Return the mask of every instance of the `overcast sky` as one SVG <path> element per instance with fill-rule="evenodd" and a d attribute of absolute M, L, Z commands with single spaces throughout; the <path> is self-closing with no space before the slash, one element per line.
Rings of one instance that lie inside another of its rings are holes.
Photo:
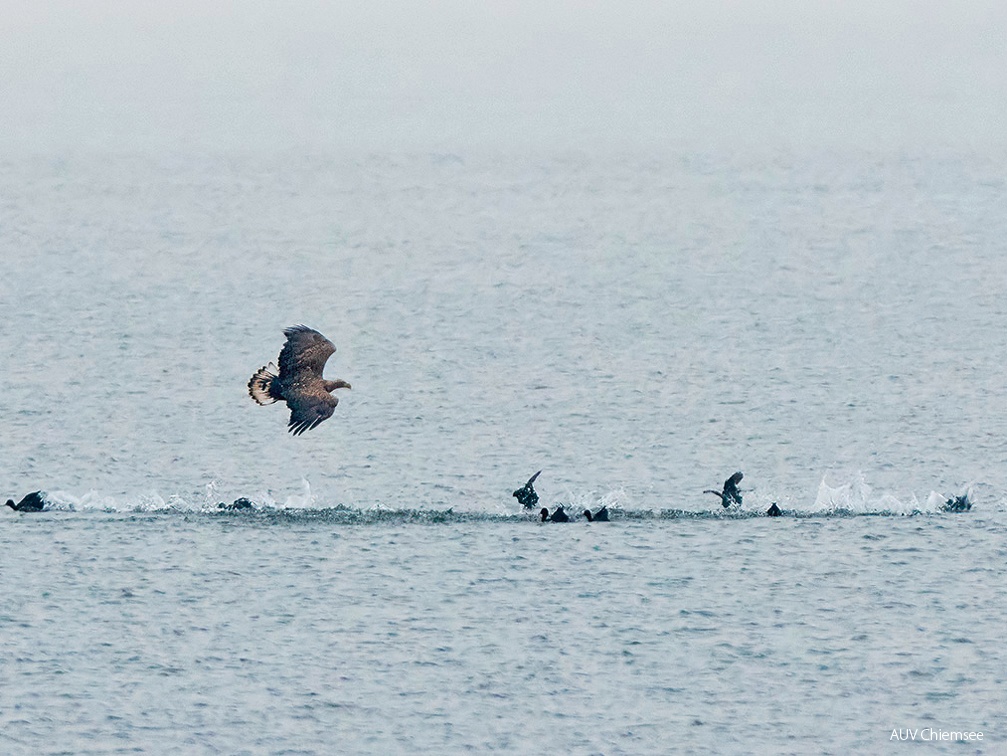
<path fill-rule="evenodd" d="M 1007 137 L 1007 3 L 851 0 L 787 2 L 573 0 L 300 2 L 223 1 L 113 2 L 106 0 L 18 3 L 0 0 L 0 148 L 8 150 L 312 148 L 388 150 L 532 147 L 655 146 L 701 143 L 752 144 L 941 144 L 965 147 L 1003 146 Z"/>

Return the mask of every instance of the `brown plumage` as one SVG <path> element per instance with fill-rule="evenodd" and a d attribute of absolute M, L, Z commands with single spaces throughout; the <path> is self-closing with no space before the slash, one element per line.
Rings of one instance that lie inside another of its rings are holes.
<path fill-rule="evenodd" d="M 286 341 L 278 357 L 279 370 L 271 363 L 259 369 L 251 378 L 248 384 L 249 395 L 261 406 L 284 400 L 291 412 L 288 428 L 292 434 L 298 435 L 315 427 L 333 414 L 339 400 L 331 392 L 338 388 L 351 388 L 350 384 L 340 379 L 330 381 L 323 379 L 323 371 L 327 360 L 336 350 L 332 342 L 317 331 L 304 325 L 296 325 L 284 330 Z"/>

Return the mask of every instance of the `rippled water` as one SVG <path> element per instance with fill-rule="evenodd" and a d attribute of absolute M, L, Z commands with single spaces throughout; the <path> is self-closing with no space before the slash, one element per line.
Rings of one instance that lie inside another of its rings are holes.
<path fill-rule="evenodd" d="M 2 515 L 4 592 L 0 604 L 0 750 L 13 753 L 166 752 L 410 753 L 492 749 L 520 753 L 881 752 L 896 727 L 984 731 L 986 753 L 1003 743 L 1003 539 L 1007 509 L 1007 385 L 1005 156 L 970 153 L 669 153 L 655 154 L 438 154 L 349 156 L 291 153 L 93 155 L 5 158 L 0 173 L 4 378 L 0 481 L 6 497 L 45 489 L 52 512 Z M 278 355 L 284 327 L 300 321 L 321 329 L 339 348 L 326 373 L 352 382 L 332 419 L 300 438 L 289 437 L 283 407 L 257 408 L 244 389 L 250 373 Z M 542 525 L 518 512 L 510 493 L 539 468 L 541 503 L 614 508 L 611 525 Z M 736 469 L 745 471 L 743 512 L 726 514 L 708 493 Z M 965 514 L 940 513 L 945 498 L 968 490 L 975 507 Z M 253 512 L 219 512 L 215 505 L 244 495 L 257 503 Z M 790 517 L 757 517 L 776 500 Z"/>
<path fill-rule="evenodd" d="M 461 520 L 421 524 L 402 517 L 356 525 L 323 514 L 121 515 L 46 513 L 9 518 L 5 526 L 5 591 L 0 603 L 4 682 L 0 689 L 1 747 L 6 753 L 216 752 L 231 753 L 440 753 L 495 750 L 517 753 L 866 753 L 887 751 L 894 727 L 983 731 L 992 754 L 1003 737 L 1002 563 L 1006 554 L 1004 518 L 963 516 L 615 520 L 609 524 L 546 525 L 518 520 Z"/>
<path fill-rule="evenodd" d="M 617 493 L 632 508 L 708 506 L 695 496 L 739 468 L 760 501 L 811 507 L 821 485 L 866 485 L 912 509 L 934 490 L 948 496 L 972 482 L 985 505 L 1001 502 L 1007 491 L 1007 422 L 999 407 L 1005 394 L 1007 225 L 1001 206 L 1007 158 L 854 154 L 736 155 L 687 153 L 652 156 L 374 156 L 358 159 L 305 155 L 78 157 L 8 160 L 0 173 L 3 217 L 6 380 L 0 403 L 4 418 L 2 489 L 62 492 L 69 503 L 129 510 L 170 502 L 201 506 L 206 496 L 297 504 L 308 481 L 313 505 L 493 508 L 534 470 L 547 468 L 538 486 L 548 500 Z M 245 394 L 249 375 L 278 354 L 284 326 L 304 321 L 331 337 L 339 349 L 327 371 L 352 383 L 333 419 L 301 440 L 287 438 L 283 408 L 255 406 Z"/>

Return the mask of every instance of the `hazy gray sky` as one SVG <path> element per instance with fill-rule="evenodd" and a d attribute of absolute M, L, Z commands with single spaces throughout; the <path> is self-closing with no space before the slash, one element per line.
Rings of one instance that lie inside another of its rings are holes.
<path fill-rule="evenodd" d="M 398 2 L 113 2 L 106 0 L 16 3 L 0 0 L 0 147 L 8 149 L 89 149 L 310 147 L 344 149 L 448 149 L 482 146 L 674 145 L 681 142 L 911 144 L 931 142 L 963 146 L 1005 144 L 1007 105 L 1007 2 L 812 1 L 784 2 L 573 0 Z"/>

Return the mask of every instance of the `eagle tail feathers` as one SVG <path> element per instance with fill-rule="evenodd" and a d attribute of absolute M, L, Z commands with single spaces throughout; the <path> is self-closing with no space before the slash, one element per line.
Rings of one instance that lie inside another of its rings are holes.
<path fill-rule="evenodd" d="M 269 364 L 260 368 L 251 378 L 248 383 L 248 390 L 250 397 L 260 405 L 266 405 L 271 404 L 283 398 L 277 383 L 276 367 L 273 363 Z"/>

